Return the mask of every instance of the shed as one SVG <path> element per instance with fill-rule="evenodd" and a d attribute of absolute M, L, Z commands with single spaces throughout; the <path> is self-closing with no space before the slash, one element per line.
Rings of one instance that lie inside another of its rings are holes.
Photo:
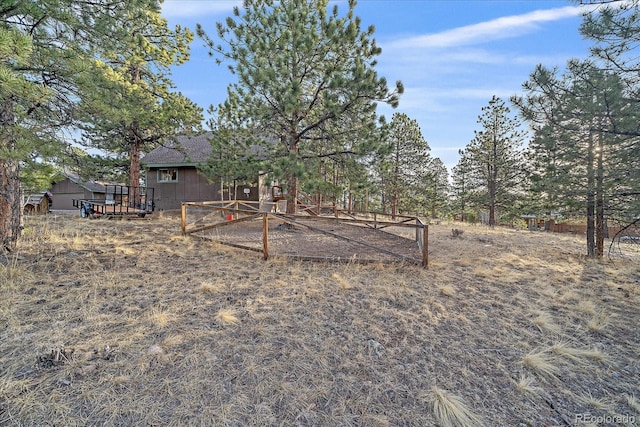
<path fill-rule="evenodd" d="M 48 213 L 51 207 L 52 203 L 52 194 L 48 191 L 43 191 L 45 192 L 30 194 L 25 196 L 24 199 L 23 209 L 25 214 L 30 215 L 35 215 L 44 214 Z"/>
<path fill-rule="evenodd" d="M 73 205 L 73 199 L 105 199 L 106 188 L 105 184 L 96 182 L 82 180 L 79 176 L 70 173 L 66 173 L 63 179 L 52 183 L 51 192 L 55 200 L 53 208 L 59 210 L 77 210 Z"/>

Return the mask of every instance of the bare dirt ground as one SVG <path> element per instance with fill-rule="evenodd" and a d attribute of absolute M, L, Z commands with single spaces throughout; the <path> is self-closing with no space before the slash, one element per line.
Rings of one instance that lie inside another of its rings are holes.
<path fill-rule="evenodd" d="M 369 224 L 351 224 L 329 218 L 323 218 L 300 215 L 294 219 L 295 223 L 291 226 L 272 218 L 268 225 L 269 255 L 307 259 L 360 262 L 392 262 L 403 261 L 420 264 L 422 260 L 422 254 L 415 237 L 416 232 L 415 228 L 392 227 L 374 228 L 373 221 Z M 219 242 L 247 247 L 257 251 L 262 251 L 263 225 L 261 217 L 248 222 L 228 223 L 223 227 L 204 231 L 195 235 Z M 210 223 L 227 222 L 221 219 Z"/>
<path fill-rule="evenodd" d="M 140 220 L 85 220 L 71 214 L 28 218 L 19 253 L 0 264 L 0 425 L 241 426 L 311 425 L 316 426 L 532 426 L 637 425 L 640 418 L 640 267 L 638 245 L 622 245 L 623 255 L 616 254 L 612 261 L 585 260 L 583 237 L 456 225 L 465 231 L 458 239 L 451 236 L 451 225 L 430 226 L 430 269 L 412 265 L 306 263 L 274 257 L 264 262 L 258 254 L 180 235 L 180 219 L 169 217 Z"/>

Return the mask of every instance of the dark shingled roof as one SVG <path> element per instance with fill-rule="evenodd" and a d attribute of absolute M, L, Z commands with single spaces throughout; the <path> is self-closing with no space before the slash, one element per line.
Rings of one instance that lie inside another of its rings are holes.
<path fill-rule="evenodd" d="M 89 181 L 85 181 L 79 176 L 65 171 L 65 175 L 69 180 L 85 189 L 94 193 L 106 193 L 106 184 L 99 182 Z"/>
<path fill-rule="evenodd" d="M 144 156 L 141 160 L 141 164 L 152 165 L 179 165 L 183 164 L 187 165 L 191 165 L 205 162 L 211 153 L 212 149 L 209 139 L 212 135 L 211 131 L 197 136 L 178 136 L 174 141 L 153 150 Z"/>

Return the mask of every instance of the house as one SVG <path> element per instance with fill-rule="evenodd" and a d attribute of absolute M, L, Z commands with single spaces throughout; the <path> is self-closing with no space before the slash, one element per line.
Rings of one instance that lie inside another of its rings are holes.
<path fill-rule="evenodd" d="M 197 166 L 206 162 L 211 153 L 212 149 L 209 139 L 213 133 L 209 132 L 196 136 L 179 136 L 173 142 L 155 149 L 147 154 L 140 161 L 146 171 L 146 181 L 147 187 L 153 187 L 156 210 L 172 210 L 181 208 L 182 202 L 196 202 L 235 199 L 241 200 L 256 201 L 260 199 L 256 176 L 256 184 L 247 186 L 237 186 L 235 193 L 220 182 L 211 183 L 198 171 Z"/>
<path fill-rule="evenodd" d="M 50 191 L 53 196 L 53 201 L 51 209 L 62 210 L 76 210 L 77 208 L 73 206 L 73 199 L 105 199 L 106 195 L 106 186 L 101 183 L 86 181 L 75 175 L 66 173 L 63 179 L 53 182 Z"/>

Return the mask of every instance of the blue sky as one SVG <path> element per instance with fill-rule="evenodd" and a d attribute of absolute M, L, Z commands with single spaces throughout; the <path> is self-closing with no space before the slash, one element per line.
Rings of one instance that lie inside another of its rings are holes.
<path fill-rule="evenodd" d="M 431 147 L 431 155 L 441 158 L 449 170 L 458 162 L 458 149 L 463 148 L 473 139 L 481 109 L 495 95 L 507 101 L 511 95 L 520 93 L 522 85 L 537 64 L 541 63 L 548 67 L 563 67 L 570 58 L 585 58 L 588 54 L 589 42 L 582 39 L 578 31 L 583 9 L 575 3 L 566 0 L 359 0 L 355 12 L 362 20 L 362 27 L 376 26 L 375 38 L 382 51 L 377 68 L 378 73 L 392 83 L 401 79 L 406 89 L 396 110 L 384 106 L 378 110 L 390 120 L 393 111 L 399 111 L 418 121 L 423 135 Z M 233 78 L 225 65 L 218 66 L 203 45 L 202 40 L 196 37 L 192 45 L 191 58 L 188 63 L 174 68 L 173 79 L 177 89 L 205 109 L 210 105 L 217 105 L 226 98 L 226 88 Z M 212 38 L 216 37 L 215 24 L 231 14 L 233 6 L 241 5 L 242 1 L 208 0 L 164 0 L 163 13 L 171 25 L 179 24 L 194 29 L 199 22 Z M 347 11 L 347 2 L 338 1 L 339 11 Z"/>

